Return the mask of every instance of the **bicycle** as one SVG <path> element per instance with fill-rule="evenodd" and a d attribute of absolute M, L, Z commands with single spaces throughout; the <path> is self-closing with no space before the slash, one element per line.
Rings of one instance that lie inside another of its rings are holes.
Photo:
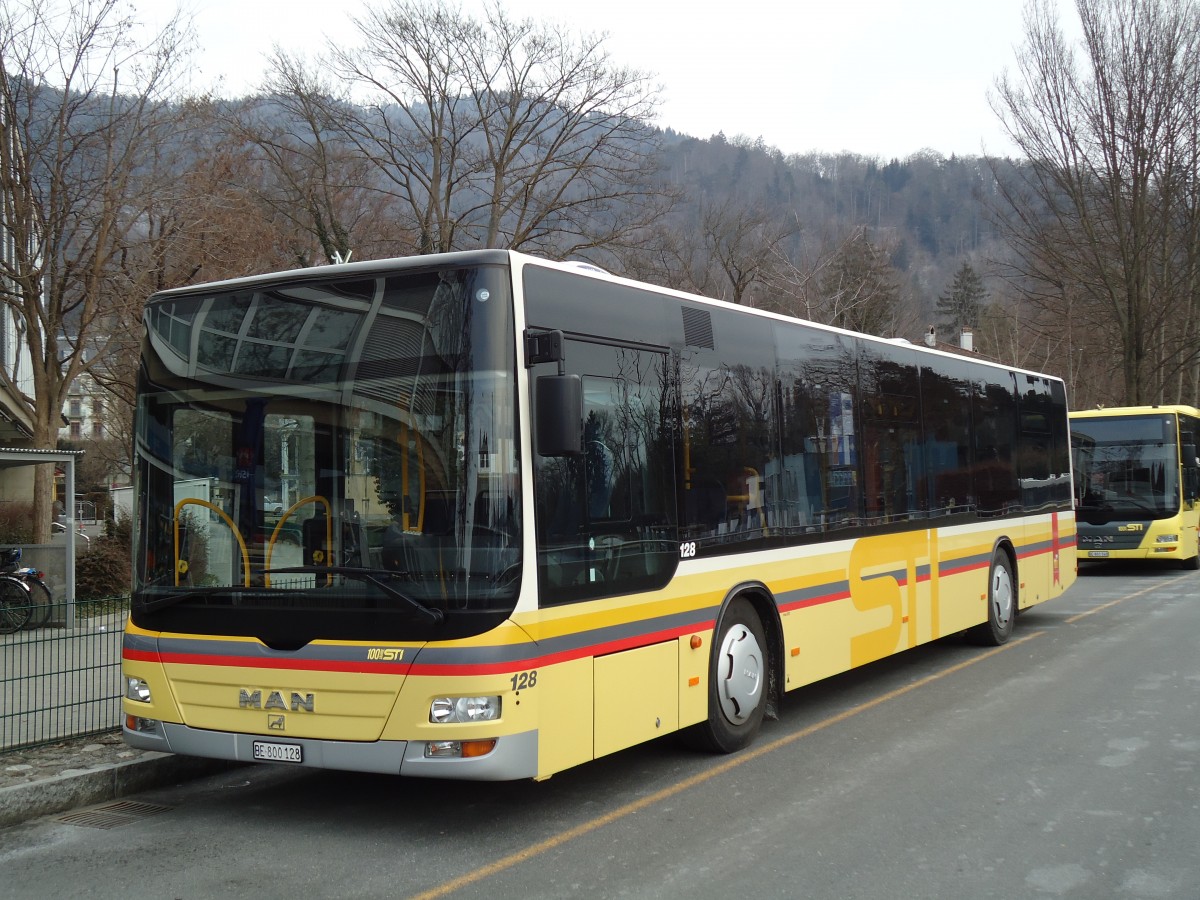
<path fill-rule="evenodd" d="M 18 579 L 27 590 L 29 613 L 23 627 L 31 628 L 39 628 L 47 623 L 51 614 L 52 597 L 49 589 L 44 582 L 44 573 L 32 567 L 18 567 L 22 554 L 21 548 L 12 548 L 0 552 L 0 575 Z"/>
<path fill-rule="evenodd" d="M 0 634 L 10 634 L 26 626 L 33 611 L 30 591 L 21 580 L 13 576 L 0 574 Z"/>

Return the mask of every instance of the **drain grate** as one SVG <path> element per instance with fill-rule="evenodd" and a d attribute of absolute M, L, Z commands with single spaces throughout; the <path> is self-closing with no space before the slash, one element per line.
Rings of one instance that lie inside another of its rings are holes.
<path fill-rule="evenodd" d="M 60 822 L 74 825 L 107 829 L 129 824 L 142 819 L 171 811 L 173 807 L 164 806 L 134 801 L 118 801 L 101 806 L 77 811 L 58 818 Z"/>

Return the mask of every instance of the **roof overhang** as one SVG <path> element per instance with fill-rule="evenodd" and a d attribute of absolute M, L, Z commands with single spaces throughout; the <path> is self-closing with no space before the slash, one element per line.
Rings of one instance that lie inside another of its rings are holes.
<path fill-rule="evenodd" d="M 0 387 L 0 440 L 5 441 L 31 439 L 33 435 L 33 423 L 32 412 L 26 404 L 17 400 Z"/>
<path fill-rule="evenodd" d="M 48 463 L 59 463 L 74 462 L 82 456 L 84 451 L 20 449 L 6 448 L 0 448 L 0 468 L 7 468 Z"/>

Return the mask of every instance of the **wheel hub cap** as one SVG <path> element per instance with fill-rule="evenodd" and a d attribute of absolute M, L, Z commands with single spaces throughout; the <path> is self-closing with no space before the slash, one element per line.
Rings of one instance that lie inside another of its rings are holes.
<path fill-rule="evenodd" d="M 998 565 L 993 572 L 992 583 L 992 601 L 994 608 L 996 621 L 999 626 L 1006 627 L 1013 613 L 1013 592 L 1011 579 L 1007 569 Z"/>
<path fill-rule="evenodd" d="M 761 699 L 764 668 L 763 653 L 753 633 L 743 625 L 739 624 L 728 630 L 720 649 L 720 664 L 718 676 L 718 691 L 722 710 L 727 719 L 734 724 L 741 724 L 751 716 Z"/>

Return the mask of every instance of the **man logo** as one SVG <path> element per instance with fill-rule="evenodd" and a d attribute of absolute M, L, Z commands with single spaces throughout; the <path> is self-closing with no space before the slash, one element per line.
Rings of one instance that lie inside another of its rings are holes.
<path fill-rule="evenodd" d="M 285 731 L 285 716 L 281 715 L 268 715 L 268 730 L 272 730 Z"/>
<path fill-rule="evenodd" d="M 276 690 L 269 691 L 264 702 L 262 689 L 240 689 L 239 702 L 239 707 L 252 709 L 283 710 L 314 712 L 314 693 L 301 694 L 294 691 L 290 693 L 290 706 L 284 699 L 284 692 Z"/>

